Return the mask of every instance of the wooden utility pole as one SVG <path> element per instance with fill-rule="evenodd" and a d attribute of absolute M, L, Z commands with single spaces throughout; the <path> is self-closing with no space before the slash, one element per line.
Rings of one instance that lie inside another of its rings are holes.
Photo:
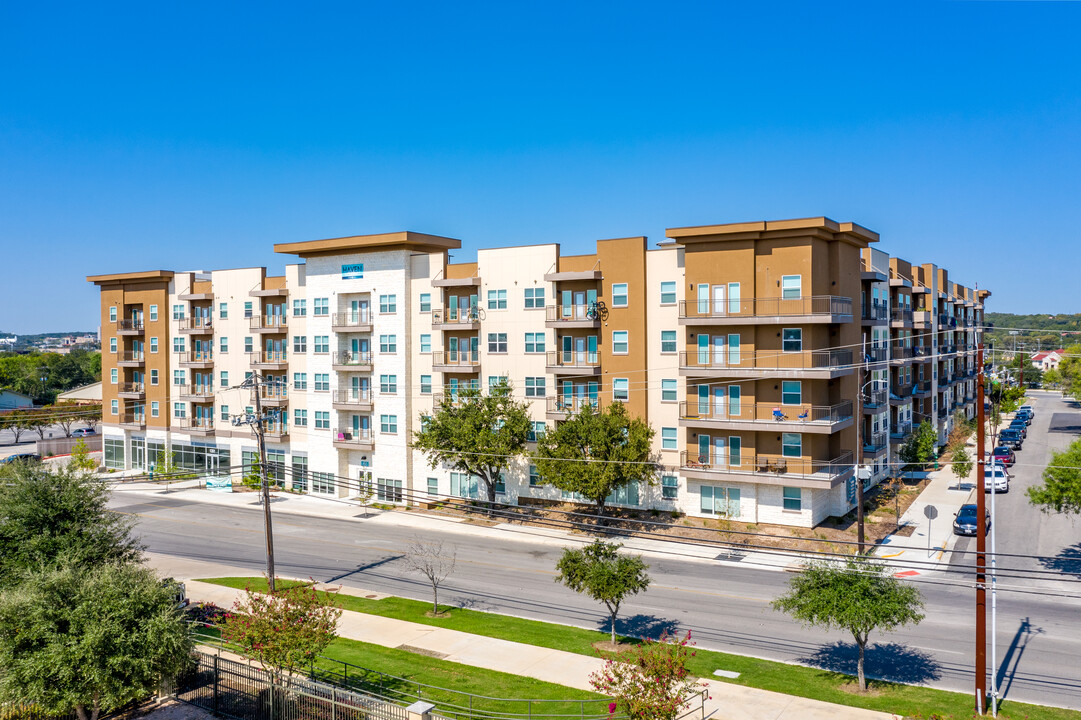
<path fill-rule="evenodd" d="M 256 435 L 258 448 L 261 485 L 261 496 L 263 507 L 266 554 L 266 571 L 269 590 L 272 594 L 276 590 L 273 538 L 266 453 L 263 423 L 280 417 L 278 413 L 264 417 L 262 411 L 260 390 L 265 381 L 258 373 L 254 373 L 237 388 L 251 388 L 255 395 L 255 416 L 248 415 L 232 418 L 233 425 L 250 424 Z"/>
<path fill-rule="evenodd" d="M 982 337 L 977 352 L 978 373 L 977 378 L 977 469 L 976 589 L 975 688 L 975 709 L 978 714 L 984 714 L 986 703 L 987 660 L 986 656 L 987 646 L 986 567 L 985 466 L 984 458 L 985 446 L 984 374 Z"/>

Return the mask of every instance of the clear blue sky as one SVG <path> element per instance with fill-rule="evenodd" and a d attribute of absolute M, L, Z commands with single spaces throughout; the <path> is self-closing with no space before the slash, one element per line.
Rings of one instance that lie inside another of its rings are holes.
<path fill-rule="evenodd" d="M 597 238 L 645 234 L 660 242 L 665 227 L 821 215 L 858 222 L 882 234 L 882 248 L 912 261 L 933 261 L 950 269 L 953 280 L 993 290 L 991 309 L 1020 312 L 1081 312 L 1077 282 L 1081 248 L 1081 2 L 522 3 L 41 3 L 8 1 L 0 4 L 0 331 L 31 332 L 96 328 L 97 296 L 86 274 L 159 268 L 184 269 L 265 265 L 277 273 L 287 259 L 273 254 L 272 243 L 407 229 L 462 238 L 462 261 L 483 246 L 561 242 L 565 252 L 588 250 Z"/>

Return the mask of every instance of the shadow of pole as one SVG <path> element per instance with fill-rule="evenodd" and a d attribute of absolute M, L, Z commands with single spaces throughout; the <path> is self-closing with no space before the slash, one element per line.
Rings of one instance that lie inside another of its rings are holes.
<path fill-rule="evenodd" d="M 1041 628 L 1034 628 L 1031 624 L 1028 617 L 1022 620 L 1014 637 L 997 670 L 996 683 L 998 687 L 1000 701 L 1007 697 L 1024 651 L 1033 637 L 1044 632 Z M 1009 669 L 1012 661 L 1013 667 Z M 1005 680 L 1006 686 L 1002 687 Z"/>

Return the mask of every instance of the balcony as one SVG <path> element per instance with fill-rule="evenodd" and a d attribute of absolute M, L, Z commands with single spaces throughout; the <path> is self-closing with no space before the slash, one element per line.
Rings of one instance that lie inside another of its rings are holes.
<path fill-rule="evenodd" d="M 338 449 L 363 451 L 372 452 L 374 449 L 374 438 L 371 429 L 334 429 L 332 436 L 333 446 Z"/>
<path fill-rule="evenodd" d="M 910 421 L 902 423 L 895 423 L 891 425 L 890 434 L 890 439 L 891 443 L 900 443 L 904 441 L 912 430 L 912 425 Z"/>
<path fill-rule="evenodd" d="M 474 331 L 479 329 L 480 325 L 479 311 L 462 310 L 455 308 L 446 309 L 432 309 L 432 328 L 436 330 Z"/>
<path fill-rule="evenodd" d="M 601 314 L 595 304 L 582 304 L 580 305 L 554 305 L 546 307 L 546 328 L 599 328 L 601 323 Z"/>
<path fill-rule="evenodd" d="M 288 364 L 286 351 L 282 350 L 276 350 L 272 351 L 260 351 L 248 353 L 251 366 L 258 369 L 277 370 L 282 370 L 286 369 Z"/>
<path fill-rule="evenodd" d="M 144 325 L 142 319 L 121 319 L 116 324 L 116 331 L 118 335 L 133 336 L 143 335 L 144 331 Z"/>
<path fill-rule="evenodd" d="M 340 410 L 366 412 L 371 412 L 373 408 L 372 392 L 370 388 L 359 388 L 357 389 L 351 389 L 339 390 L 334 393 L 332 397 L 332 406 L 336 409 Z"/>
<path fill-rule="evenodd" d="M 579 412 L 586 406 L 598 407 L 599 402 L 596 397 L 582 396 L 558 396 L 547 398 L 546 409 L 546 418 L 557 420 L 566 419 L 570 414 Z"/>
<path fill-rule="evenodd" d="M 915 397 L 926 397 L 930 395 L 931 391 L 931 380 L 925 380 L 917 383 L 913 386 L 912 395 Z"/>
<path fill-rule="evenodd" d="M 332 356 L 332 367 L 335 372 L 372 372 L 372 354 L 369 352 L 347 352 L 335 352 Z"/>
<path fill-rule="evenodd" d="M 895 406 L 904 404 L 910 401 L 914 391 L 915 384 L 896 384 L 891 388 L 890 399 L 889 397 L 890 404 Z"/>
<path fill-rule="evenodd" d="M 204 383 L 205 384 L 189 384 L 180 386 L 179 393 L 178 393 L 181 400 L 204 403 L 212 402 L 214 398 L 214 390 L 212 386 Z"/>
<path fill-rule="evenodd" d="M 288 400 L 288 385 L 282 382 L 276 382 L 266 385 L 261 384 L 251 394 L 251 399 L 254 404 L 257 394 L 261 405 L 269 407 L 280 407 L 286 404 Z"/>
<path fill-rule="evenodd" d="M 591 270 L 575 271 L 566 270 L 547 273 L 543 276 L 546 282 L 563 282 L 586 281 L 598 281 L 602 279 L 602 270 L 592 269 Z"/>
<path fill-rule="evenodd" d="M 143 351 L 125 351 L 117 355 L 117 363 L 118 367 L 138 368 L 143 366 L 145 362 L 145 355 Z"/>
<path fill-rule="evenodd" d="M 873 364 L 884 363 L 888 358 L 889 351 L 888 348 L 883 346 L 884 347 L 865 347 L 863 351 L 865 364 Z"/>
<path fill-rule="evenodd" d="M 888 391 L 884 386 L 884 381 L 875 386 L 877 389 L 864 393 L 863 404 L 863 412 L 869 414 L 873 414 L 879 411 L 887 405 L 889 400 L 889 395 Z"/>
<path fill-rule="evenodd" d="M 282 334 L 288 331 L 287 325 L 288 315 L 254 315 L 249 318 L 249 329 L 254 332 L 258 333 L 275 334 Z"/>
<path fill-rule="evenodd" d="M 546 355 L 546 371 L 552 374 L 582 376 L 599 375 L 601 370 L 598 352 L 580 351 L 548 351 Z"/>
<path fill-rule="evenodd" d="M 912 348 L 912 357 L 917 362 L 927 362 L 933 359 L 931 348 L 924 346 L 917 345 Z"/>
<path fill-rule="evenodd" d="M 867 326 L 885 324 L 889 317 L 889 312 L 887 306 L 880 304 L 872 304 L 862 306 L 861 319 L 862 325 Z"/>
<path fill-rule="evenodd" d="M 251 297 L 285 297 L 289 294 L 287 288 L 276 288 L 274 289 L 253 289 L 247 294 Z"/>
<path fill-rule="evenodd" d="M 907 326 L 911 326 L 913 322 L 913 311 L 908 308 L 893 308 L 891 312 L 891 326 L 895 328 L 903 328 Z"/>
<path fill-rule="evenodd" d="M 865 454 L 876 455 L 885 450 L 888 446 L 888 434 L 884 432 L 879 432 L 870 434 L 863 438 L 863 451 Z"/>
<path fill-rule="evenodd" d="M 177 362 L 181 367 L 202 369 L 213 368 L 213 352 L 210 350 L 192 350 L 187 352 L 177 354 Z"/>
<path fill-rule="evenodd" d="M 208 335 L 213 333 L 213 327 L 212 318 L 208 316 L 195 316 L 179 321 L 179 331 L 181 334 L 196 335 Z"/>
<path fill-rule="evenodd" d="M 778 431 L 825 434 L 833 433 L 850 426 L 853 421 L 853 404 L 850 400 L 831 406 L 793 405 L 779 405 L 775 403 L 740 403 L 733 413 L 733 404 L 729 400 L 720 407 L 708 400 L 681 402 L 679 406 L 679 426 L 752 431 Z"/>
<path fill-rule="evenodd" d="M 911 361 L 915 354 L 914 347 L 893 345 L 890 349 L 890 355 L 891 365 L 903 365 Z"/>
<path fill-rule="evenodd" d="M 438 351 L 432 353 L 432 368 L 434 372 L 455 373 L 474 373 L 480 371 L 480 351 L 470 351 L 460 350 L 458 351 Z"/>
<path fill-rule="evenodd" d="M 361 311 L 359 310 L 355 312 L 334 313 L 332 316 L 332 331 L 339 333 L 371 333 L 373 325 L 370 310 Z"/>
<path fill-rule="evenodd" d="M 913 324 L 915 328 L 928 329 L 932 320 L 932 312 L 925 310 L 915 310 L 913 313 Z"/>
<path fill-rule="evenodd" d="M 726 479 L 737 480 L 739 475 L 753 478 L 753 482 L 776 485 L 794 486 L 818 489 L 829 489 L 839 484 L 853 473 L 853 452 L 848 452 L 832 460 L 820 461 L 809 458 L 759 454 L 751 456 L 734 458 L 729 454 L 699 454 L 695 451 L 681 451 L 681 473 L 689 479 L 722 481 Z"/>
<path fill-rule="evenodd" d="M 141 382 L 129 382 L 118 385 L 118 397 L 126 399 L 141 400 L 145 398 L 145 383 Z"/>
<path fill-rule="evenodd" d="M 146 425 L 146 416 L 145 412 L 125 412 L 120 415 L 118 424 L 122 427 L 134 429 L 144 429 Z"/>
<path fill-rule="evenodd" d="M 681 375 L 700 377 L 757 377 L 766 371 L 784 378 L 830 379 L 854 373 L 852 350 L 808 351 L 787 353 L 776 351 L 765 351 L 758 353 L 740 353 L 722 348 L 711 350 L 681 351 L 679 357 Z"/>
<path fill-rule="evenodd" d="M 206 416 L 202 417 L 184 418 L 173 421 L 177 429 L 190 435 L 197 435 L 204 436 L 213 434 L 214 430 L 214 421 L 213 417 Z"/>
<path fill-rule="evenodd" d="M 679 301 L 679 325 L 736 325 L 832 323 L 849 322 L 853 319 L 852 298 L 833 296 L 807 296 L 794 298 L 765 298 L 719 301 Z"/>

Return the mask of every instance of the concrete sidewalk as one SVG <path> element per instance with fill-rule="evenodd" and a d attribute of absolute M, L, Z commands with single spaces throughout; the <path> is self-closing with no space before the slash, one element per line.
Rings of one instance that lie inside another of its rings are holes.
<path fill-rule="evenodd" d="M 339 636 L 390 648 L 406 649 L 452 662 L 519 675 L 582 690 L 591 690 L 588 675 L 603 668 L 603 661 L 598 658 L 405 621 L 344 610 L 338 628 Z M 703 678 L 710 698 L 706 704 L 706 714 L 719 720 L 889 720 L 899 716 L 776 693 Z M 188 579 L 187 590 L 192 602 L 211 602 L 225 608 L 231 607 L 241 591 Z M 178 567 L 185 562 L 173 560 L 170 568 L 174 576 L 185 577 L 185 572 L 208 570 L 210 575 L 223 576 L 237 571 L 231 568 L 205 563 L 189 563 L 187 568 Z M 349 594 L 382 597 L 362 590 L 351 590 Z M 164 556 L 153 556 L 151 564 L 164 560 Z"/>

